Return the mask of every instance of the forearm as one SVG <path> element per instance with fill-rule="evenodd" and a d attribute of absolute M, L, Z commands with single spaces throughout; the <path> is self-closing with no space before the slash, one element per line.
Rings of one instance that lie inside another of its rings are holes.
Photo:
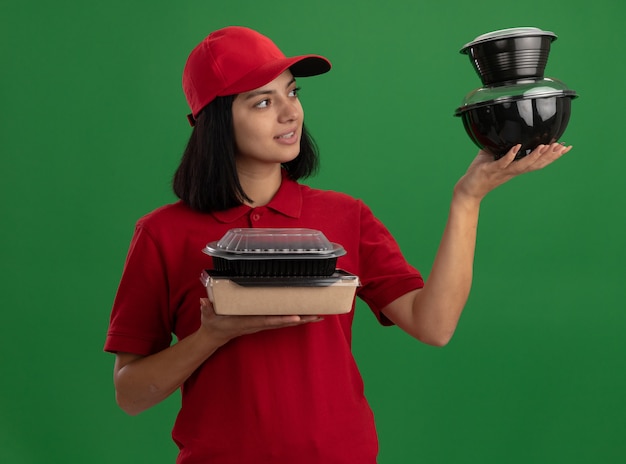
<path fill-rule="evenodd" d="M 445 345 L 454 333 L 460 316 L 469 295 L 471 286 L 480 202 L 489 192 L 516 176 L 543 168 L 553 162 L 572 148 L 554 143 L 548 146 L 541 145 L 523 158 L 516 161 L 515 156 L 522 145 L 516 145 L 504 156 L 496 161 L 488 152 L 480 151 L 464 175 L 455 186 L 449 217 L 444 232 L 430 275 L 423 289 L 409 293 L 399 298 L 382 309 L 386 316 L 411 335 L 426 343 L 437 345 Z"/>
<path fill-rule="evenodd" d="M 415 297 L 413 310 L 416 321 L 415 325 L 421 328 L 422 338 L 431 338 L 433 344 L 445 344 L 453 334 L 470 292 L 472 281 L 480 201 L 462 194 L 455 188 L 447 223 L 429 276 L 424 288 Z"/>
<path fill-rule="evenodd" d="M 118 355 L 115 371 L 115 378 L 116 398 L 119 405 L 128 414 L 135 415 L 162 401 L 179 388 L 195 370 L 223 344 L 209 338 L 201 329 L 170 347 L 162 351 L 146 357 L 136 357 L 126 364 L 117 365 L 124 362 L 124 355 Z"/>

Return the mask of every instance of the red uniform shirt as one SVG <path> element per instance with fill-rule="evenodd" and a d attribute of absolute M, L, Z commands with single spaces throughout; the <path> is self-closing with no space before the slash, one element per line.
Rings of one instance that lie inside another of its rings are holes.
<path fill-rule="evenodd" d="M 352 310 L 349 314 L 325 316 L 323 321 L 300 326 L 266 331 L 239 337 L 222 346 L 182 386 L 182 404 L 172 435 L 181 450 L 177 463 L 230 463 L 375 464 L 378 447 L 373 415 L 364 395 L 362 380 L 351 352 Z M 195 212 L 181 202 L 159 208 L 138 221 L 114 304 L 105 345 L 105 351 L 149 355 L 169 347 L 174 333 L 179 340 L 196 331 L 200 324 L 199 298 L 207 296 L 199 278 L 201 271 L 212 267 L 212 259 L 201 251 L 208 242 L 220 239 L 229 229 L 240 227 L 301 227 L 319 230 L 331 241 L 342 245 L 348 253 L 338 259 L 337 267 L 359 276 L 362 285 L 357 292 L 383 324 L 389 323 L 379 310 L 406 292 L 424 286 L 420 273 L 406 262 L 392 236 L 362 202 L 340 193 L 316 190 L 284 178 L 280 189 L 268 205 L 255 208 L 244 206 L 209 214 Z"/>

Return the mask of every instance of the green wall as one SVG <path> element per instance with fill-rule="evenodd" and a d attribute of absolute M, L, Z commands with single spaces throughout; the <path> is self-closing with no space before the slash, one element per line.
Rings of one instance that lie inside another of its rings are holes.
<path fill-rule="evenodd" d="M 289 54 L 315 52 L 327 55 L 335 65 L 331 74 L 301 81 L 307 123 L 322 149 L 323 170 L 309 184 L 343 191 L 364 199 L 395 234 L 410 261 L 427 275 L 442 231 L 453 185 L 477 152 L 452 112 L 480 82 L 460 47 L 482 33 L 507 27 L 536 26 L 557 33 L 545 75 L 559 78 L 579 93 L 564 140 L 575 149 L 549 169 L 519 178 L 490 194 L 482 207 L 473 291 L 453 341 L 443 350 L 422 345 L 394 328 L 380 328 L 364 305 L 358 305 L 354 347 L 378 423 L 381 444 L 380 463 L 622 463 L 626 454 L 626 349 L 624 172 L 626 164 L 623 142 L 626 8 L 621 0 L 508 2 L 491 0 L 433 2 L 420 0 L 286 2 L 282 1 L 121 1 L 93 2 L 1 0 L 0 13 L 0 121 L 2 224 L 0 231 L 2 335 L 0 339 L 0 461 L 8 463 L 171 463 L 177 453 L 169 435 L 179 400 L 177 396 L 138 416 L 129 418 L 115 405 L 112 378 L 113 356 L 102 352 L 108 316 L 136 218 L 173 198 L 168 184 L 190 131 L 180 80 L 186 55 L 210 30 L 230 24 L 248 25 L 269 35 Z"/>

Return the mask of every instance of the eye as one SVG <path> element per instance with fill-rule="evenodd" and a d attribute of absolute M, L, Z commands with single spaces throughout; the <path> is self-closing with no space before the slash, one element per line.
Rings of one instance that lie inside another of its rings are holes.
<path fill-rule="evenodd" d="M 299 92 L 301 89 L 300 87 L 296 87 L 290 91 L 289 94 L 290 97 L 298 97 Z"/>
<path fill-rule="evenodd" d="M 259 102 L 254 105 L 257 108 L 267 108 L 269 105 L 270 104 L 270 100 L 269 99 L 265 99 Z"/>

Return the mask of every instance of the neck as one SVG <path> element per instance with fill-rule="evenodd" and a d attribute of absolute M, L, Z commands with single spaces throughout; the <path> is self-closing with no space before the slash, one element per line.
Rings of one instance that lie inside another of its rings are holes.
<path fill-rule="evenodd" d="M 240 183 L 245 193 L 252 201 L 249 205 L 253 207 L 263 206 L 269 203 L 280 187 L 282 179 L 281 167 L 279 163 L 262 170 L 257 169 L 253 171 L 239 166 L 237 168 Z"/>

